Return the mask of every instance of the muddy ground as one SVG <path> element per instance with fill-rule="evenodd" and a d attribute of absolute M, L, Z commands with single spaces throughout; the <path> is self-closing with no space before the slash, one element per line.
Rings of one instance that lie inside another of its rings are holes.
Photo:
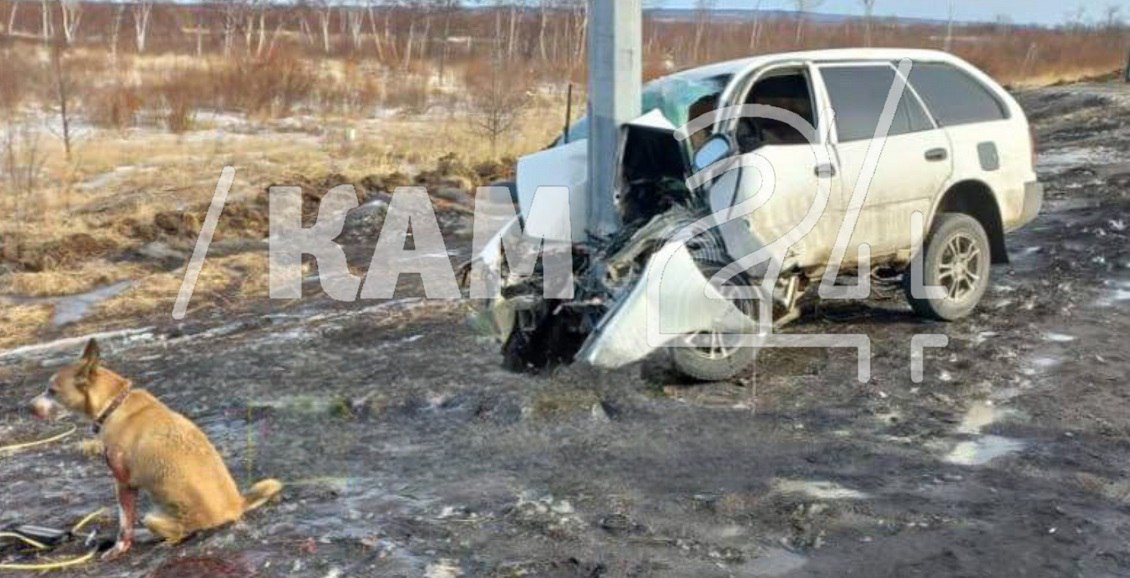
<path fill-rule="evenodd" d="M 873 341 L 872 378 L 858 384 L 853 355 L 846 350 L 798 349 L 764 351 L 754 371 L 739 382 L 693 386 L 674 377 L 663 358 L 611 374 L 573 366 L 539 377 L 505 372 L 496 345 L 466 326 L 461 304 L 423 304 L 412 299 L 345 306 L 314 298 L 295 304 L 209 315 L 104 339 L 108 364 L 195 420 L 217 444 L 241 485 L 271 475 L 288 483 L 281 502 L 249 515 L 245 521 L 174 548 L 143 542 L 121 562 L 85 565 L 59 574 L 79 576 L 867 576 L 1125 576 L 1130 574 L 1130 346 L 1130 91 L 1124 85 L 1089 85 L 1040 90 L 1021 95 L 1038 128 L 1049 200 L 1039 220 L 1008 238 L 1013 264 L 994 268 L 994 283 L 977 315 L 951 325 L 918 321 L 899 296 L 821 305 L 789 329 L 794 333 L 867 333 Z M 0 525 L 16 522 L 66 526 L 97 507 L 113 505 L 111 480 L 100 459 L 83 456 L 77 443 L 89 434 L 81 432 L 56 445 L 0 456 Z M 22 405 L 42 388 L 55 365 L 80 351 L 76 343 L 0 355 L 0 442 L 40 438 L 69 425 L 35 423 Z M 945 333 L 950 346 L 926 351 L 924 382 L 910 380 L 910 337 L 919 333 Z M 115 521 L 107 516 L 96 525 L 111 536 Z M 6 549 L 0 561 L 31 560 Z"/>

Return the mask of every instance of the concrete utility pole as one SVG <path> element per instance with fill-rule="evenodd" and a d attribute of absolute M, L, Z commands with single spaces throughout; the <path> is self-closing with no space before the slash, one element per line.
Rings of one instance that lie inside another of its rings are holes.
<path fill-rule="evenodd" d="M 619 228 L 619 218 L 613 191 L 620 131 L 620 125 L 639 116 L 641 107 L 642 66 L 641 62 L 642 14 L 641 0 L 589 0 L 589 105 L 590 133 L 588 141 L 588 178 L 589 196 L 587 225 L 591 235 L 607 235 Z"/>

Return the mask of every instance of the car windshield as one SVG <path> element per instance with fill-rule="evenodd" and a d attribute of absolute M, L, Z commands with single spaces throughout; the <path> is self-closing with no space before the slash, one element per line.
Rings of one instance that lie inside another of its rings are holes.
<path fill-rule="evenodd" d="M 692 107 L 705 98 L 719 95 L 725 88 L 733 76 L 721 75 L 704 78 L 689 78 L 677 75 L 663 78 L 653 81 L 644 86 L 642 93 L 642 113 L 657 109 L 676 127 L 680 127 L 692 120 Z M 570 127 L 568 134 L 559 138 L 555 145 L 565 144 L 588 138 L 589 125 L 587 115 L 579 120 Z"/>

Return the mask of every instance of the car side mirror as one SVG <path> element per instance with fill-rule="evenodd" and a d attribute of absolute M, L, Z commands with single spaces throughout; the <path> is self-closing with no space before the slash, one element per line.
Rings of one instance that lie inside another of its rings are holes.
<path fill-rule="evenodd" d="M 703 144 L 697 151 L 694 156 L 693 163 L 693 167 L 696 172 L 701 171 L 707 168 L 730 155 L 732 148 L 730 140 L 723 135 L 714 135 Z"/>

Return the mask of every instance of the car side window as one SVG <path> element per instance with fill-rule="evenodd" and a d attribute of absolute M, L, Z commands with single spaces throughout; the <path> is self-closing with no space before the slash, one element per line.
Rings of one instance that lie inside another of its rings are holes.
<path fill-rule="evenodd" d="M 909 81 L 922 98 L 938 123 L 944 127 L 980 122 L 1008 119 L 1008 111 L 1004 104 L 996 97 L 979 81 L 967 73 L 951 65 L 942 63 L 926 63 L 916 62 L 909 73 Z"/>
<path fill-rule="evenodd" d="M 891 66 L 885 65 L 868 65 L 824 67 L 821 71 L 835 115 L 835 120 L 839 142 L 849 142 L 874 138 L 889 93 L 895 81 L 896 72 Z M 887 136 L 896 136 L 935 128 L 930 119 L 910 90 L 902 94 Z"/>

